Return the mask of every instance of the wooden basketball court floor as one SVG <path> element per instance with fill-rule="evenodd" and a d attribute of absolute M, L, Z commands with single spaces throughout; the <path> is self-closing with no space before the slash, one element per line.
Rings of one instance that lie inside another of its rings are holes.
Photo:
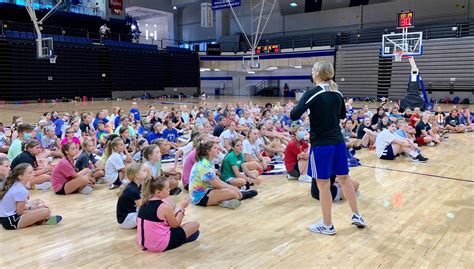
<path fill-rule="evenodd" d="M 37 267 L 72 268 L 78 267 L 93 268 L 131 268 L 144 267 L 171 268 L 233 268 L 305 268 L 328 267 L 352 268 L 397 267 L 428 267 L 473 268 L 474 177 L 473 133 L 451 134 L 448 141 L 434 148 L 424 147 L 422 153 L 431 159 L 425 164 L 417 164 L 403 158 L 391 162 L 376 159 L 374 151 L 361 151 L 355 156 L 361 159 L 362 166 L 351 169 L 352 178 L 361 183 L 359 202 L 361 211 L 368 223 L 368 228 L 360 230 L 350 225 L 350 211 L 346 201 L 333 205 L 333 221 L 337 231 L 336 236 L 327 236 L 310 233 L 306 227 L 321 217 L 319 202 L 310 197 L 310 185 L 287 180 L 285 175 L 265 176 L 257 197 L 243 202 L 241 208 L 230 210 L 216 207 L 204 208 L 190 206 L 184 220 L 198 220 L 201 225 L 201 236 L 197 241 L 165 253 L 151 253 L 140 250 L 136 245 L 136 231 L 118 229 L 115 218 L 116 194 L 102 185 L 97 187 L 91 195 L 58 196 L 49 191 L 31 191 L 31 199 L 42 198 L 55 213 L 63 216 L 63 222 L 56 226 L 41 226 L 15 231 L 0 230 L 0 268 L 33 268 Z M 94 112 L 101 108 L 111 108 L 116 105 L 128 108 L 128 102 L 98 102 L 82 104 L 7 105 L 1 109 L 1 120 L 8 123 L 12 115 L 21 114 L 27 122 L 37 120 L 41 112 L 56 109 L 62 111 L 76 109 Z M 236 102 L 231 98 L 223 98 L 212 102 Z M 174 198 L 177 202 L 188 193 L 183 193 Z M 261 103 L 272 99 L 251 99 Z M 144 103 L 139 108 L 146 109 Z"/>

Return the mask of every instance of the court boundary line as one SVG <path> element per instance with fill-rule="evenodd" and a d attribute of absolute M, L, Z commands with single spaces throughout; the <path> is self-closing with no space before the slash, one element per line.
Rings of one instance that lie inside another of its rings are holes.
<path fill-rule="evenodd" d="M 402 170 L 390 168 L 379 167 L 367 165 L 361 165 L 361 167 L 365 167 L 369 168 L 385 170 L 392 171 L 400 172 L 404 173 L 408 173 L 413 174 L 425 176 L 434 177 L 445 179 L 458 181 L 470 183 L 474 183 L 474 181 L 465 179 L 450 177 L 438 175 L 431 174 L 425 173 L 415 172 Z"/>

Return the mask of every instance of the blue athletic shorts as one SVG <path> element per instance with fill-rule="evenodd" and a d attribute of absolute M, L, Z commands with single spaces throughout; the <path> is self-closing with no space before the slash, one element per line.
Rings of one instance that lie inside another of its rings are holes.
<path fill-rule="evenodd" d="M 348 164 L 347 151 L 345 143 L 341 143 L 336 145 L 314 146 L 311 147 L 310 151 L 308 167 L 308 175 L 316 179 L 328 180 L 331 175 L 348 175 L 349 171 Z"/>

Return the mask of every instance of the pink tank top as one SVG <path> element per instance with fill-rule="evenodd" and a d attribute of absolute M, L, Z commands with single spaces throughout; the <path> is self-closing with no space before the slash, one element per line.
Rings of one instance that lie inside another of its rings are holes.
<path fill-rule="evenodd" d="M 189 179 L 192 168 L 195 163 L 196 149 L 193 149 L 188 155 L 184 161 L 183 170 L 183 176 L 182 178 L 183 186 L 185 186 L 189 184 Z"/>
<path fill-rule="evenodd" d="M 161 220 L 158 216 L 158 210 L 161 205 L 167 202 L 154 198 L 152 198 L 149 202 L 141 206 L 138 213 L 137 222 L 137 244 L 145 250 L 148 250 L 154 252 L 163 252 L 167 247 L 169 243 L 171 234 L 170 227 L 166 220 Z"/>

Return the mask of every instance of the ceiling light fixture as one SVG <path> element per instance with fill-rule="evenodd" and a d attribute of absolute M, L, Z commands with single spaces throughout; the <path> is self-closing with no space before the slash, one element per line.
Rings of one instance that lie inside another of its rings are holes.
<path fill-rule="evenodd" d="M 290 5 L 292 7 L 296 7 L 299 5 L 297 3 L 293 2 L 291 2 Z"/>

